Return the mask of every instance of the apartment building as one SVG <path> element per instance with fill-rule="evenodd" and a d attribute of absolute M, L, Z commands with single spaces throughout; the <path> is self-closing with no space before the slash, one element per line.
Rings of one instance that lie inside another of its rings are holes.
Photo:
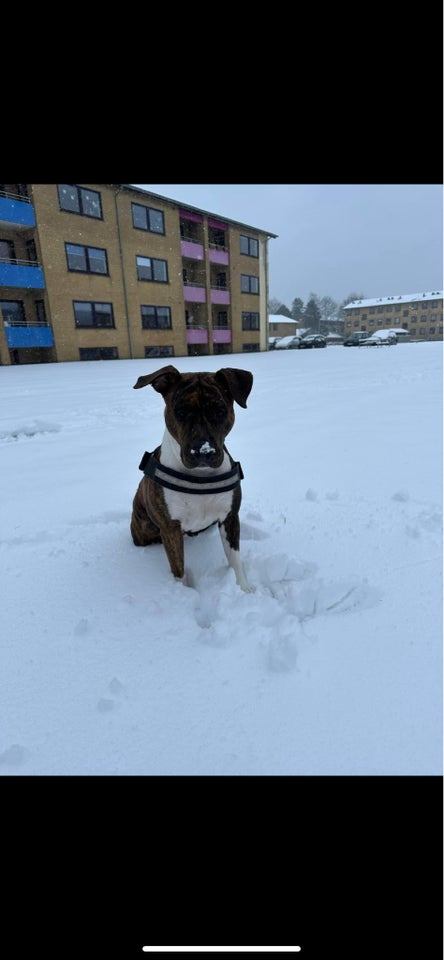
<path fill-rule="evenodd" d="M 436 291 L 372 299 L 358 300 L 350 303 L 344 309 L 344 337 L 356 330 L 367 330 L 370 334 L 381 328 L 404 329 L 411 339 L 426 340 L 443 340 L 443 291 Z"/>
<path fill-rule="evenodd" d="M 0 364 L 53 362 L 238 353 L 268 349 L 268 240 L 278 235 L 124 184 L 0 184 Z"/>

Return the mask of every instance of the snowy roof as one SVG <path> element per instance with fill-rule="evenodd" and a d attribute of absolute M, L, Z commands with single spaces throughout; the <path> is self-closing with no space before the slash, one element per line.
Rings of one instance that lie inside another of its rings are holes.
<path fill-rule="evenodd" d="M 282 315 L 269 315 L 269 323 L 290 323 L 295 324 L 300 322 L 292 318 Z"/>
<path fill-rule="evenodd" d="M 360 307 L 364 307 L 391 304 L 396 305 L 404 303 L 434 300 L 443 299 L 443 291 L 437 291 L 435 292 L 424 292 L 406 295 L 395 296 L 360 300 L 355 300 L 347 305 L 344 310 Z"/>

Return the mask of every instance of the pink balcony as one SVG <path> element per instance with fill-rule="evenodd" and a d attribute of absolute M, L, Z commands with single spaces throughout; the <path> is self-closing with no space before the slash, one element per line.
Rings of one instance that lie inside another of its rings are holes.
<path fill-rule="evenodd" d="M 231 343 L 231 330 L 227 329 L 213 329 L 213 343 Z"/>
<path fill-rule="evenodd" d="M 183 257 L 186 257 L 199 260 L 204 260 L 204 249 L 202 244 L 192 241 L 185 240 L 181 240 L 181 253 Z"/>
<path fill-rule="evenodd" d="M 211 288 L 211 303 L 225 305 L 230 304 L 230 293 L 228 290 L 219 288 Z"/>
<path fill-rule="evenodd" d="M 186 285 L 184 283 L 184 300 L 188 302 L 206 303 L 206 291 L 205 287 L 190 285 L 192 284 Z"/>
<path fill-rule="evenodd" d="M 210 262 L 218 264 L 227 265 L 229 264 L 229 256 L 227 251 L 209 247 L 209 258 Z"/>
<path fill-rule="evenodd" d="M 208 344 L 208 333 L 207 329 L 189 328 L 186 332 L 186 340 L 187 344 Z"/>

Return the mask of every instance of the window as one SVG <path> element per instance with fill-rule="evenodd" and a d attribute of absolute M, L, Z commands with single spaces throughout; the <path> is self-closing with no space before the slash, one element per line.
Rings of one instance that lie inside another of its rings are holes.
<path fill-rule="evenodd" d="M 107 255 L 105 250 L 101 248 L 90 247 L 69 243 L 65 243 L 66 254 L 68 266 L 68 270 L 77 272 L 96 273 L 108 275 Z"/>
<path fill-rule="evenodd" d="M 393 309 L 392 305 L 387 305 L 386 307 L 386 311 L 389 313 L 390 311 L 391 313 Z"/>
<path fill-rule="evenodd" d="M 111 303 L 73 301 L 74 314 L 76 327 L 81 328 L 101 328 L 105 327 L 114 328 L 113 308 Z"/>
<path fill-rule="evenodd" d="M 165 234 L 164 221 L 164 215 L 162 211 L 134 203 L 132 203 L 132 219 L 134 228 L 160 234 Z"/>
<path fill-rule="evenodd" d="M 259 330 L 259 312 L 242 312 L 242 330 Z"/>
<path fill-rule="evenodd" d="M 244 343 L 242 348 L 244 353 L 245 352 L 255 352 L 259 351 L 260 347 L 259 348 L 259 343 Z"/>
<path fill-rule="evenodd" d="M 27 241 L 26 240 L 26 245 L 27 257 L 28 261 L 33 262 L 37 262 L 37 254 L 35 241 L 32 239 Z"/>
<path fill-rule="evenodd" d="M 416 336 L 416 327 L 414 330 L 413 328 L 410 330 L 410 334 L 414 336 Z"/>
<path fill-rule="evenodd" d="M 416 315 L 412 315 L 411 317 L 411 321 L 413 322 L 417 322 L 417 317 Z"/>
<path fill-rule="evenodd" d="M 46 316 L 45 305 L 43 300 L 35 300 L 35 307 L 37 322 L 42 325 L 46 325 L 47 321 L 46 320 Z"/>
<path fill-rule="evenodd" d="M 23 302 L 19 301 L 0 300 L 0 315 L 5 324 L 10 326 L 25 325 L 26 321 Z"/>
<path fill-rule="evenodd" d="M 441 335 L 443 332 L 443 328 L 444 327 L 440 326 L 438 331 Z"/>
<path fill-rule="evenodd" d="M 369 320 L 369 326 L 371 326 L 375 324 L 375 320 L 374 319 L 370 319 L 372 320 Z"/>
<path fill-rule="evenodd" d="M 370 314 L 374 314 L 375 312 L 375 307 L 371 307 L 370 310 Z"/>
<path fill-rule="evenodd" d="M 430 326 L 429 333 L 432 334 L 430 335 L 435 334 L 435 327 Z"/>
<path fill-rule="evenodd" d="M 430 317 L 430 322 L 432 323 L 436 323 L 436 314 L 432 314 Z"/>
<path fill-rule="evenodd" d="M 381 319 L 378 319 L 377 324 L 378 326 L 382 326 L 383 322 Z"/>
<path fill-rule="evenodd" d="M 259 294 L 259 277 L 241 274 L 241 292 L 255 294 Z"/>
<path fill-rule="evenodd" d="M 15 260 L 15 249 L 14 244 L 12 241 L 5 239 L 0 239 L 0 260 L 5 261 L 11 261 Z"/>
<path fill-rule="evenodd" d="M 365 322 L 367 319 L 367 314 L 363 313 L 361 319 L 362 322 Z"/>
<path fill-rule="evenodd" d="M 421 323 L 425 323 L 427 319 L 426 315 L 422 315 L 421 318 Z"/>
<path fill-rule="evenodd" d="M 347 328 L 351 328 L 352 324 L 350 320 L 346 322 L 346 326 Z"/>
<path fill-rule="evenodd" d="M 101 194 L 97 192 L 73 185 L 58 184 L 58 192 L 60 209 L 66 212 L 75 213 L 95 218 L 102 219 Z"/>
<path fill-rule="evenodd" d="M 407 317 L 409 316 L 409 312 L 408 310 L 404 310 L 402 314 L 403 317 Z"/>
<path fill-rule="evenodd" d="M 383 312 L 383 308 L 382 306 L 378 306 L 377 311 L 378 313 L 382 313 Z"/>
<path fill-rule="evenodd" d="M 226 272 L 223 271 L 216 274 L 216 287 L 220 289 L 226 289 L 227 287 L 227 277 Z"/>
<path fill-rule="evenodd" d="M 118 351 L 116 347 L 97 347 L 93 348 L 79 348 L 79 354 L 80 360 L 103 360 L 118 359 Z"/>
<path fill-rule="evenodd" d="M 174 356 L 174 348 L 171 346 L 163 346 L 159 346 L 145 347 L 145 357 L 150 358 Z"/>
<path fill-rule="evenodd" d="M 419 330 L 420 335 L 425 335 L 426 332 L 424 327 L 421 327 Z"/>
<path fill-rule="evenodd" d="M 167 306 L 163 306 L 141 305 L 142 329 L 171 329 L 172 325 L 171 320 L 171 309 Z"/>
<path fill-rule="evenodd" d="M 395 317 L 394 320 L 394 324 L 398 324 L 400 323 L 400 319 L 399 317 Z"/>
<path fill-rule="evenodd" d="M 240 238 L 240 253 L 246 255 L 257 258 L 259 255 L 259 245 L 258 240 L 250 237 L 241 235 Z"/>
<path fill-rule="evenodd" d="M 227 327 L 228 325 L 228 315 L 227 311 L 219 311 L 217 314 L 217 324 L 216 322 L 217 327 Z"/>
<path fill-rule="evenodd" d="M 136 256 L 137 268 L 137 276 L 139 280 L 168 283 L 167 261 L 148 257 Z"/>
<path fill-rule="evenodd" d="M 209 227 L 209 242 L 210 246 L 217 247 L 225 250 L 225 231 L 220 229 Z"/>

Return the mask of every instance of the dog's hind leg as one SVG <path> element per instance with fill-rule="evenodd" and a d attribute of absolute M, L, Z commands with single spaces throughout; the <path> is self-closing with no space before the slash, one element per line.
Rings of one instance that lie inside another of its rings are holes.
<path fill-rule="evenodd" d="M 162 540 L 158 526 L 150 519 L 145 506 L 143 493 L 141 488 L 144 481 L 142 479 L 133 501 L 133 507 L 130 526 L 130 529 L 133 541 L 136 546 L 144 546 L 156 543 L 161 543 Z"/>

